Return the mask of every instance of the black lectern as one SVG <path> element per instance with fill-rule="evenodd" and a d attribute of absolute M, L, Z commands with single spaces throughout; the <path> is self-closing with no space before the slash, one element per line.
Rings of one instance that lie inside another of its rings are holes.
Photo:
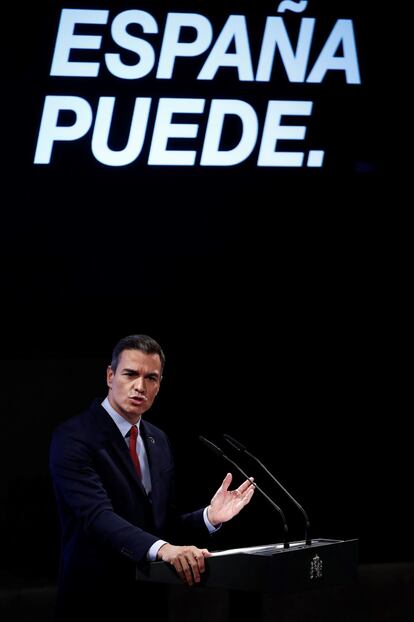
<path fill-rule="evenodd" d="M 358 540 L 313 539 L 311 546 L 302 541 L 290 543 L 289 549 L 282 544 L 275 544 L 214 552 L 212 557 L 206 559 L 206 571 L 202 577 L 202 585 L 207 588 L 218 588 L 241 591 L 264 592 L 280 594 L 343 584 L 356 580 L 358 560 Z M 173 584 L 182 584 L 173 567 L 163 562 L 152 562 L 145 570 L 137 569 L 137 580 Z"/>
<path fill-rule="evenodd" d="M 306 545 L 305 541 L 292 542 L 287 549 L 282 543 L 261 546 L 227 550 L 214 552 L 212 557 L 206 558 L 206 570 L 202 577 L 201 587 L 212 588 L 212 598 L 214 598 L 214 590 L 225 590 L 228 595 L 230 605 L 228 619 L 237 621 L 250 617 L 256 621 L 262 620 L 262 606 L 265 599 L 283 599 L 289 594 L 305 592 L 311 590 L 345 585 L 356 581 L 358 565 L 358 540 L 313 539 L 311 545 Z M 178 586 L 183 585 L 175 571 L 170 565 L 163 562 L 152 562 L 145 570 L 137 569 L 137 580 Z M 173 620 L 183 618 L 173 615 Z M 190 615 L 191 620 L 197 619 Z"/>

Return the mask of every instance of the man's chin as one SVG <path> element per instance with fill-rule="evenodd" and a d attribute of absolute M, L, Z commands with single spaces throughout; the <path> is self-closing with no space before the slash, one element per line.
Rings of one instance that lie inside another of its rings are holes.
<path fill-rule="evenodd" d="M 126 408 L 126 413 L 127 411 L 129 417 L 135 417 L 139 418 L 143 414 L 149 409 L 146 406 L 142 405 L 136 406 L 129 406 L 127 410 Z"/>

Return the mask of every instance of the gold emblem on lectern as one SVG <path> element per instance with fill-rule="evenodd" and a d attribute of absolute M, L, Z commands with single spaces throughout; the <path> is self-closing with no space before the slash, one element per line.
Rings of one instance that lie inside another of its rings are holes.
<path fill-rule="evenodd" d="M 317 579 L 322 578 L 323 563 L 322 561 L 316 553 L 311 562 L 310 569 L 310 579 Z"/>

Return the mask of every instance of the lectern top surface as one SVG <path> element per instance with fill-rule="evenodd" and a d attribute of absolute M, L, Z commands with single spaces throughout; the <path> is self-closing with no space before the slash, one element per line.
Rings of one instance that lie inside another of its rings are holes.
<path fill-rule="evenodd" d="M 212 556 L 215 557 L 242 553 L 249 554 L 261 554 L 266 555 L 273 554 L 293 549 L 308 548 L 315 546 L 320 546 L 324 544 L 329 544 L 337 542 L 341 542 L 344 540 L 320 539 L 313 539 L 311 544 L 307 546 L 305 540 L 288 543 L 290 547 L 286 548 L 283 543 L 277 543 L 265 545 L 248 547 L 236 548 L 212 552 Z"/>

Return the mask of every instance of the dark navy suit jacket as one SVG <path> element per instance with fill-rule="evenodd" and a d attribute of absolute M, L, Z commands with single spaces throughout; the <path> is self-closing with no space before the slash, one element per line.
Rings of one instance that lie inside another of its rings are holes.
<path fill-rule="evenodd" d="M 135 472 L 125 440 L 115 424 L 98 399 L 86 411 L 60 425 L 53 434 L 50 453 L 50 468 L 61 526 L 61 555 L 59 581 L 58 611 L 67 610 L 80 593 L 83 599 L 99 597 L 103 604 L 110 594 L 118 600 L 117 587 L 125 594 L 125 585 L 134 583 L 136 563 L 145 564 L 148 550 L 157 539 L 164 539 L 174 544 L 194 543 L 203 546 L 208 532 L 203 520 L 203 509 L 181 515 L 175 507 L 174 490 L 174 469 L 171 449 L 165 433 L 147 421 L 141 420 L 140 430 L 147 452 L 152 485 L 151 499 L 147 496 Z M 58 615 L 58 619 L 64 619 L 64 615 Z"/>

